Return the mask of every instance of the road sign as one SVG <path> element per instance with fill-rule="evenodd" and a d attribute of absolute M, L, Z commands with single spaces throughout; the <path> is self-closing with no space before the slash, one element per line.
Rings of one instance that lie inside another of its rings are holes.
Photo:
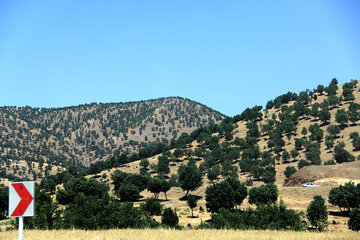
<path fill-rule="evenodd" d="M 10 183 L 9 188 L 9 217 L 25 217 L 34 216 L 34 181 L 29 181 L 25 182 L 16 182 Z"/>

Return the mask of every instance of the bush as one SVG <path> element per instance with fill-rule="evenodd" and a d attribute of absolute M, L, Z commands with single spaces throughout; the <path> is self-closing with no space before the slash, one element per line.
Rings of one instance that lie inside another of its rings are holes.
<path fill-rule="evenodd" d="M 211 181 L 216 179 L 219 176 L 220 172 L 220 166 L 216 165 L 218 166 L 215 166 L 209 169 L 207 175 L 208 175 L 208 179 Z"/>
<path fill-rule="evenodd" d="M 276 172 L 274 167 L 266 167 L 263 172 L 262 176 L 262 180 L 266 183 L 272 183 L 276 181 Z"/>
<path fill-rule="evenodd" d="M 288 168 L 287 166 L 284 172 L 284 173 L 286 177 L 287 178 L 288 178 L 297 171 L 295 167 L 291 166 L 288 166 Z"/>
<path fill-rule="evenodd" d="M 253 182 L 251 178 L 247 178 L 249 179 L 246 179 L 245 184 L 247 186 L 253 186 Z"/>
<path fill-rule="evenodd" d="M 292 230 L 297 231 L 304 230 L 305 227 L 301 219 L 301 214 L 297 213 L 293 209 L 288 209 L 281 201 L 279 205 L 275 204 L 270 204 L 258 206 L 256 210 L 249 208 L 244 211 L 237 210 L 231 211 L 225 209 L 221 209 L 219 213 L 211 214 L 211 222 L 208 226 L 209 228 L 224 229 L 239 229 L 244 230 L 248 229 L 263 230 L 267 229 L 276 230 Z"/>
<path fill-rule="evenodd" d="M 237 179 L 229 178 L 221 182 L 214 184 L 206 188 L 206 197 L 205 195 L 206 205 L 207 209 L 211 212 L 218 212 L 220 208 L 231 209 L 236 205 L 240 205 L 247 195 L 247 190 L 244 184 L 241 184 Z"/>
<path fill-rule="evenodd" d="M 348 227 L 350 230 L 357 231 L 357 233 L 360 229 L 360 209 L 356 208 L 351 211 L 349 215 Z"/>
<path fill-rule="evenodd" d="M 333 160 L 329 160 L 325 162 L 324 165 L 336 165 L 335 161 Z"/>
<path fill-rule="evenodd" d="M 60 204 L 67 204 L 74 201 L 75 197 L 79 194 L 82 193 L 86 196 L 94 196 L 100 198 L 103 196 L 108 194 L 107 192 L 109 188 L 108 187 L 105 183 L 103 183 L 99 182 L 94 179 L 87 179 L 83 177 L 79 178 L 76 178 L 72 177 L 64 186 L 65 189 L 60 191 L 55 195 L 57 199 Z"/>
<path fill-rule="evenodd" d="M 145 211 L 149 212 L 151 216 L 152 215 L 155 215 L 160 216 L 162 212 L 163 205 L 161 204 L 160 203 L 157 199 L 153 198 L 147 198 L 144 203 L 142 203 L 140 208 Z"/>
<path fill-rule="evenodd" d="M 249 192 L 249 203 L 252 204 L 267 204 L 268 202 L 273 203 L 275 203 L 277 201 L 278 195 L 278 189 L 276 185 L 274 184 L 265 184 L 258 187 L 253 187 Z"/>
<path fill-rule="evenodd" d="M 304 167 L 306 166 L 310 166 L 311 164 L 311 163 L 307 161 L 302 159 L 302 161 L 301 159 L 298 163 L 298 168 L 299 170 Z"/>
<path fill-rule="evenodd" d="M 137 186 L 133 184 L 129 184 L 123 183 L 115 192 L 115 194 L 124 202 L 130 201 L 131 202 L 138 200 L 140 197 L 139 193 L 140 194 L 139 190 Z"/>
<path fill-rule="evenodd" d="M 170 208 L 166 208 L 163 213 L 162 218 L 162 224 L 163 224 L 167 225 L 171 227 L 175 227 L 178 224 L 179 220 L 178 216 L 177 216 L 176 212 L 175 212 Z"/>
<path fill-rule="evenodd" d="M 315 196 L 314 199 L 309 205 L 307 209 L 307 217 L 310 222 L 310 224 L 316 228 L 320 231 L 324 230 L 328 224 L 327 219 L 328 219 L 327 208 L 325 205 L 325 200 L 320 196 Z"/>
<path fill-rule="evenodd" d="M 341 211 L 349 211 L 353 208 L 359 208 L 360 206 L 360 185 L 359 183 L 356 187 L 353 182 L 349 182 L 342 185 L 338 186 L 340 187 L 335 187 L 330 190 L 329 195 L 329 203 L 333 205 L 338 206 Z"/>
<path fill-rule="evenodd" d="M 350 162 L 355 160 L 355 157 L 348 152 L 348 151 L 344 149 L 344 144 L 342 143 L 340 143 L 334 147 L 334 156 L 335 160 L 337 163 Z"/>

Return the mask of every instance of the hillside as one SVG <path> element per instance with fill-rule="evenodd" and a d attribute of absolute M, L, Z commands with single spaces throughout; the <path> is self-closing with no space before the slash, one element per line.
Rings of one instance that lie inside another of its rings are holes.
<path fill-rule="evenodd" d="M 337 87 L 337 82 L 334 78 L 327 87 L 320 86 L 312 91 L 308 90 L 298 94 L 288 93 L 268 102 L 267 109 L 263 110 L 261 106 L 246 109 L 240 114 L 231 118 L 225 118 L 221 123 L 199 128 L 189 134 L 183 134 L 169 145 L 158 148 L 157 154 L 142 156 L 148 149 L 141 148 L 139 152 L 131 155 L 114 156 L 104 162 L 99 161 L 91 165 L 86 178 L 82 178 L 82 173 L 71 170 L 44 179 L 40 184 L 43 194 L 52 194 L 51 203 L 55 198 L 65 212 L 61 221 L 72 221 L 78 228 L 85 226 L 71 218 L 74 204 L 81 204 L 74 209 L 90 206 L 102 206 L 98 210 L 100 215 L 103 207 L 99 202 L 109 205 L 124 202 L 132 202 L 137 210 L 148 198 L 158 197 L 162 205 L 176 210 L 180 225 L 198 225 L 210 219 L 211 215 L 206 206 L 207 188 L 230 177 L 246 184 L 248 190 L 266 183 L 274 183 L 278 189 L 278 202 L 283 201 L 288 207 L 297 211 L 305 211 L 315 195 L 321 195 L 325 200 L 329 215 L 330 229 L 346 231 L 348 218 L 340 213 L 338 207 L 329 204 L 327 200 L 332 187 L 350 181 L 360 183 L 359 167 L 360 133 L 360 87 L 355 80 Z M 186 201 L 187 191 L 198 198 L 197 206 L 194 210 L 194 217 L 190 217 L 191 213 Z M 243 203 L 231 207 L 243 210 L 256 207 L 246 197 Z M 319 184 L 320 188 L 303 188 L 302 183 L 312 181 Z M 102 198 L 92 192 L 96 190 L 115 198 L 109 202 L 109 196 Z M 85 195 L 92 196 L 85 205 L 76 199 L 84 199 Z M 285 172 L 290 166 L 293 170 L 292 175 Z M 157 222 L 161 222 L 161 216 L 153 216 Z M 84 219 L 83 213 L 77 213 L 79 218 Z M 166 191 L 161 188 L 168 185 Z"/>
<path fill-rule="evenodd" d="M 5 107 L 0 107 L 0 151 L 2 176 L 12 174 L 19 177 L 25 177 L 33 179 L 62 171 L 64 167 L 72 165 L 80 165 L 87 166 L 91 163 L 107 159 L 110 156 L 118 156 L 122 153 L 138 151 L 140 147 L 156 143 L 168 144 L 172 138 L 176 138 L 184 132 L 188 133 L 200 127 L 218 123 L 224 118 L 222 114 L 196 102 L 178 97 L 170 97 L 136 102 L 99 104 L 95 103 L 63 108 L 57 108 Z"/>
<path fill-rule="evenodd" d="M 350 180 L 360 183 L 360 175 L 355 173 L 359 170 L 359 162 L 347 163 L 341 163 L 335 156 L 335 148 L 343 149 L 353 156 L 344 162 L 359 159 L 358 137 L 351 137 L 352 133 L 360 133 L 359 116 L 360 93 L 360 86 L 354 82 L 337 87 L 334 94 L 331 90 L 336 84 L 332 83 L 323 91 L 321 86 L 314 90 L 303 92 L 295 96 L 291 93 L 279 96 L 275 102 L 279 101 L 276 106 L 269 104 L 267 109 L 261 112 L 261 107 L 249 108 L 241 114 L 214 127 L 199 130 L 191 134 L 192 138 L 187 140 L 187 146 L 179 145 L 169 152 L 149 158 L 149 163 L 152 167 L 149 172 L 153 178 L 159 175 L 156 171 L 160 159 L 164 156 L 168 159 L 170 171 L 165 176 L 171 179 L 177 175 L 179 166 L 187 163 L 193 158 L 203 175 L 203 185 L 192 193 L 201 197 L 197 205 L 205 209 L 205 189 L 213 183 L 219 182 L 228 176 L 235 176 L 242 182 L 252 180 L 254 186 L 258 186 L 267 181 L 265 172 L 271 175 L 273 167 L 275 175 L 275 184 L 279 186 L 280 196 L 290 208 L 306 211 L 307 206 L 315 195 L 321 195 L 326 199 L 332 186 L 336 186 Z M 197 224 L 210 218 L 210 213 L 196 209 L 197 218 L 188 218 L 189 210 L 185 201 L 181 200 L 185 193 L 180 187 L 172 187 L 167 194 L 169 201 L 164 201 L 165 206 L 175 207 L 180 214 L 180 221 L 182 225 Z M 140 160 L 119 167 L 103 171 L 96 175 L 87 176 L 99 179 L 110 184 L 110 190 L 114 189 L 112 184 L 111 176 L 117 169 L 129 173 L 141 173 Z M 338 225 L 331 226 L 332 229 L 346 229 L 346 219 L 338 216 L 330 216 Z M 311 180 L 321 185 L 319 189 L 310 189 L 302 188 L 300 184 Z M 287 180 L 283 170 L 290 166 L 294 167 L 298 172 Z M 346 123 L 340 121 L 338 116 L 344 110 L 348 117 Z M 146 190 L 141 192 L 142 200 L 154 195 Z M 218 168 L 215 179 L 209 180 L 209 173 L 214 171 Z M 300 169 L 299 164 L 300 160 L 311 166 Z M 339 127 L 338 131 L 333 132 L 328 129 L 330 125 Z M 332 211 L 337 211 L 336 206 L 327 206 Z M 350 87 L 352 94 L 343 94 L 343 89 L 348 92 Z M 250 206 L 246 200 L 242 207 Z M 325 163 L 336 165 L 324 166 Z M 285 152 L 290 153 L 287 158 Z M 351 109 L 355 104 L 355 110 Z M 298 176 L 303 176 L 300 180 Z"/>

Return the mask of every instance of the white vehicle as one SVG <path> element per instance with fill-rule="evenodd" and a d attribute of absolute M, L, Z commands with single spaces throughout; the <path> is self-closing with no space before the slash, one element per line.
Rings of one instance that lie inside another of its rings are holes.
<path fill-rule="evenodd" d="M 303 183 L 303 187 L 320 187 L 320 186 L 315 184 L 311 182 L 308 182 L 304 184 Z"/>

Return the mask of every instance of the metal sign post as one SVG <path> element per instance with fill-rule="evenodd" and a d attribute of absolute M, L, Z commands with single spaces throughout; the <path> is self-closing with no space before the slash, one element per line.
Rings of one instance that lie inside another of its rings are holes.
<path fill-rule="evenodd" d="M 9 188 L 9 217 L 19 217 L 18 238 L 19 240 L 23 240 L 23 216 L 34 216 L 34 181 L 28 181 L 26 182 L 16 182 L 10 183 Z"/>

